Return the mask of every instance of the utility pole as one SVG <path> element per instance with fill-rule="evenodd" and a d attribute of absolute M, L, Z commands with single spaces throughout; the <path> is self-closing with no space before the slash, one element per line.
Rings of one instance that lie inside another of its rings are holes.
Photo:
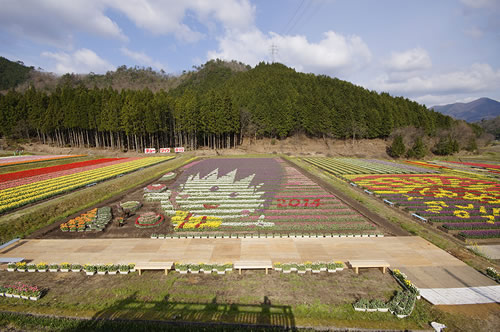
<path fill-rule="evenodd" d="M 275 61 L 275 59 L 278 53 L 278 46 L 273 42 L 271 46 L 270 45 L 270 50 L 272 61 L 273 64 Z"/>

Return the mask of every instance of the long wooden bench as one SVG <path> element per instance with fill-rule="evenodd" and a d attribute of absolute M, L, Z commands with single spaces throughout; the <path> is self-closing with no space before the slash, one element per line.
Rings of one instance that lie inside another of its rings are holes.
<path fill-rule="evenodd" d="M 236 261 L 234 264 L 234 268 L 239 270 L 239 274 L 241 275 L 241 270 L 244 269 L 265 269 L 266 274 L 268 274 L 268 269 L 272 269 L 272 263 L 269 259 L 264 261 Z"/>
<path fill-rule="evenodd" d="M 353 260 L 349 261 L 349 263 L 352 268 L 355 269 L 355 273 L 358 274 L 359 272 L 359 268 L 382 268 L 382 272 L 386 274 L 386 269 L 390 267 L 389 263 L 383 260 Z"/>
<path fill-rule="evenodd" d="M 139 263 L 136 263 L 135 268 L 139 273 L 139 275 L 141 275 L 143 270 L 164 270 L 166 275 L 168 274 L 168 270 L 171 270 L 173 266 L 173 262 L 143 262 Z"/>

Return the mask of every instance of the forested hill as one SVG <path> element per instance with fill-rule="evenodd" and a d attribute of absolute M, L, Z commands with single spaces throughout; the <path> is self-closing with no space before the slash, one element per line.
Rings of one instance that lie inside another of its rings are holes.
<path fill-rule="evenodd" d="M 387 137 L 394 129 L 413 125 L 429 135 L 435 134 L 437 130 L 451 127 L 452 119 L 407 99 L 392 97 L 384 93 L 380 94 L 338 79 L 301 73 L 280 64 L 259 64 L 254 69 L 234 62 L 211 61 L 192 72 L 186 74 L 175 88 L 154 92 L 148 88 L 140 90 L 123 89 L 119 91 L 109 88 L 89 88 L 82 84 L 76 85 L 72 82 L 63 82 L 50 94 L 32 88 L 23 93 L 12 91 L 0 96 L 0 135 L 15 137 L 36 137 L 45 142 L 51 141 L 58 145 L 103 146 L 141 150 L 145 147 L 169 147 L 181 145 L 192 148 L 207 146 L 215 148 L 230 147 L 240 144 L 242 136 L 283 138 L 295 134 L 302 133 L 312 137 L 359 138 Z"/>
<path fill-rule="evenodd" d="M 7 59 L 3 57 L 0 57 L 0 91 L 15 87 L 20 84 L 28 80 L 30 71 L 31 71 L 35 68 L 26 66 L 21 62 L 14 62 Z"/>

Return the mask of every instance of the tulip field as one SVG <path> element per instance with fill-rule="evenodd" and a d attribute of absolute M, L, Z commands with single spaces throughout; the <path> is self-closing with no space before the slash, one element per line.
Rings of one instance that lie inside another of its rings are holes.
<path fill-rule="evenodd" d="M 379 196 L 387 202 L 395 204 L 415 213 L 428 221 L 436 223 L 450 231 L 456 231 L 465 238 L 500 238 L 500 183 L 490 178 L 477 176 L 465 176 L 459 175 L 450 167 L 424 162 L 414 162 L 403 164 L 373 160 L 360 160 L 344 158 L 304 158 L 304 160 L 332 174 L 342 178 L 366 190 Z M 491 170 L 500 169 L 499 165 L 488 165 Z M 422 170 L 416 174 L 417 167 Z M 380 168 L 381 163 L 388 165 Z M 486 165 L 473 164 L 482 167 Z"/>
<path fill-rule="evenodd" d="M 4 212 L 44 199 L 102 181 L 116 176 L 134 171 L 140 168 L 146 167 L 175 158 L 173 157 L 149 157 L 147 158 L 138 158 L 111 160 L 106 160 L 102 163 L 97 163 L 94 161 L 85 162 L 78 167 L 72 169 L 69 165 L 56 166 L 56 168 L 52 168 L 53 172 L 44 172 L 44 169 L 39 169 L 37 175 L 35 170 L 25 173 L 33 176 L 25 178 L 20 178 L 14 173 L 8 173 L 3 175 L 3 179 L 8 180 L 0 184 L 3 185 L 8 182 L 10 186 L 4 186 L 0 192 L 0 212 Z M 9 181 L 9 175 L 12 179 Z"/>
<path fill-rule="evenodd" d="M 9 166 L 21 164 L 52 160 L 61 159 L 73 158 L 77 157 L 81 157 L 84 155 L 27 155 L 23 156 L 4 157 L 0 158 L 0 167 L 5 166 Z"/>
<path fill-rule="evenodd" d="M 376 232 L 376 227 L 362 216 L 294 168 L 279 158 L 266 158 L 232 159 L 228 158 L 203 160 L 187 167 L 167 192 L 147 196 L 160 201 L 165 214 L 170 216 L 176 232 L 189 231 L 221 231 L 225 232 L 244 231 L 313 232 L 370 233 Z"/>

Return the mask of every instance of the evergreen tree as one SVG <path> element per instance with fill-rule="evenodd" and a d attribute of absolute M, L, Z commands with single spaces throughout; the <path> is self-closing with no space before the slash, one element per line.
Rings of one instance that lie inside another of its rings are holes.
<path fill-rule="evenodd" d="M 390 148 L 389 152 L 392 157 L 398 158 L 402 156 L 403 156 L 406 151 L 406 149 L 405 145 L 403 141 L 403 137 L 401 135 L 397 135 L 394 139 L 390 147 Z"/>
<path fill-rule="evenodd" d="M 427 149 L 421 138 L 422 137 L 418 137 L 415 142 L 411 149 L 409 149 L 407 153 L 407 157 L 410 158 L 422 159 L 427 153 Z"/>

